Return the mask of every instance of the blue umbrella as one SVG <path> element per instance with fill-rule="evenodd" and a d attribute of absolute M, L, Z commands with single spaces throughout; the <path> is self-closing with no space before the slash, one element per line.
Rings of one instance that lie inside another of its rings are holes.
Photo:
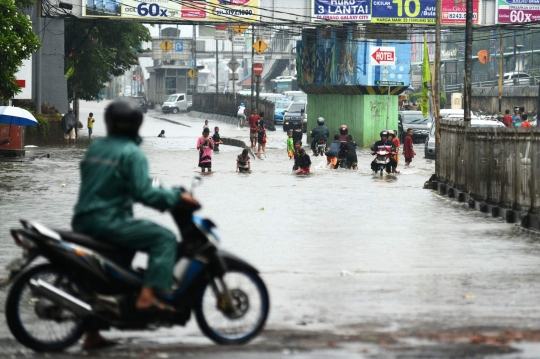
<path fill-rule="evenodd" d="M 0 146 L 7 144 L 9 144 L 10 135 L 11 131 L 11 125 L 24 126 L 37 126 L 37 121 L 33 115 L 25 109 L 17 107 L 7 106 L 0 106 L 0 123 L 9 124 L 10 126 L 8 135 L 8 139 L 0 140 Z"/>
<path fill-rule="evenodd" d="M 36 126 L 38 123 L 34 116 L 28 111 L 22 108 L 9 106 L 0 106 L 0 123 L 21 126 Z"/>

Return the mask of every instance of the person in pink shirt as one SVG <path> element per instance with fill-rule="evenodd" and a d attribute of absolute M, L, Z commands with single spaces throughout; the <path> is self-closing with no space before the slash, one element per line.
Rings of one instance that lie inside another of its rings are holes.
<path fill-rule="evenodd" d="M 202 135 L 197 142 L 197 148 L 199 151 L 199 162 L 198 166 L 201 168 L 201 172 L 204 173 L 207 168 L 209 173 L 211 171 L 211 167 L 212 151 L 214 147 L 214 143 L 213 139 L 209 136 L 210 132 L 209 128 L 204 128 Z"/>

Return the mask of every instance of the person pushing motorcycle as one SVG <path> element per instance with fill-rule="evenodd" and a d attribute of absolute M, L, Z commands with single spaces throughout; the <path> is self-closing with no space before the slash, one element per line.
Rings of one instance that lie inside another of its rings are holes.
<path fill-rule="evenodd" d="M 150 221 L 133 219 L 133 204 L 137 202 L 162 211 L 180 206 L 186 209 L 197 209 L 201 206 L 192 196 L 177 189 L 165 189 L 153 187 L 149 174 L 147 159 L 139 147 L 141 141 L 138 132 L 143 120 L 143 114 L 139 106 L 127 101 L 115 101 L 106 108 L 105 117 L 107 136 L 92 142 L 81 163 L 81 184 L 72 224 L 73 230 L 127 248 L 144 251 L 149 254 L 148 268 L 144 276 L 144 284 L 136 301 L 135 308 L 142 315 L 157 315 L 175 310 L 157 299 L 155 290 L 169 290 L 173 282 L 173 268 L 176 258 L 177 239 L 173 232 Z M 88 349 L 113 344 L 101 337 L 97 331 L 88 331 L 83 347 Z"/>
<path fill-rule="evenodd" d="M 324 125 L 325 120 L 323 117 L 319 117 L 317 120 L 318 127 L 317 127 L 311 131 L 311 136 L 313 139 L 311 143 L 311 148 L 313 152 L 314 155 L 316 155 L 316 143 L 320 140 L 324 140 L 327 145 L 328 143 L 328 139 L 330 135 L 329 129 Z"/>
<path fill-rule="evenodd" d="M 386 156 L 390 160 L 386 166 L 386 172 L 389 173 L 393 167 L 397 165 L 395 160 L 393 157 L 395 154 L 395 147 L 393 142 L 388 139 L 388 131 L 384 130 L 380 132 L 380 140 L 376 142 L 371 148 L 372 151 L 371 154 L 374 155 L 379 151 L 383 150 L 388 152 Z M 376 160 L 372 160 L 371 167 L 372 171 L 377 171 L 377 165 L 375 161 Z"/>

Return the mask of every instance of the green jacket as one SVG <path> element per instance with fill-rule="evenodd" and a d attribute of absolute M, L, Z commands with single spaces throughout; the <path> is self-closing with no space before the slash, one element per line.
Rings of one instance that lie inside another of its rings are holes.
<path fill-rule="evenodd" d="M 81 184 L 78 201 L 75 207 L 75 214 L 72 224 L 79 230 L 89 226 L 112 226 L 133 217 L 133 203 L 138 202 L 162 211 L 176 206 L 180 199 L 181 192 L 177 189 L 171 190 L 152 187 L 147 160 L 139 146 L 141 139 L 122 136 L 109 136 L 104 138 L 93 141 L 81 163 Z"/>

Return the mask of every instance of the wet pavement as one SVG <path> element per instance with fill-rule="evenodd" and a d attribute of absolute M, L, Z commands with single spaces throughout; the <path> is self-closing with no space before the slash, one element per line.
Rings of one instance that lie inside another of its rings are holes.
<path fill-rule="evenodd" d="M 434 171 L 434 162 L 423 159 L 423 145 L 416 146 L 417 155 L 409 169 L 400 166 L 401 174 L 381 179 L 372 175 L 369 166 L 372 157 L 367 150 L 358 150 L 359 171 L 328 170 L 324 159 L 312 157 L 312 175 L 299 177 L 293 174 L 285 149 L 286 134 L 278 126 L 278 131 L 269 132 L 266 155 L 252 161 L 253 174 L 235 174 L 235 159 L 241 148 L 225 146 L 213 158 L 213 173 L 206 176 L 195 194 L 203 205 L 202 215 L 210 218 L 218 225 L 223 247 L 242 257 L 259 268 L 271 294 L 271 313 L 265 331 L 254 342 L 242 347 L 218 347 L 204 337 L 192 321 L 188 326 L 149 332 L 106 332 L 105 336 L 120 340 L 121 346 L 97 354 L 82 352 L 77 345 L 64 354 L 48 354 L 50 358 L 95 357 L 172 358 L 191 356 L 203 358 L 404 358 L 540 358 L 540 242 L 517 231 L 513 226 L 466 208 L 423 187 Z M 11 240 L 8 229 L 18 226 L 18 218 L 39 220 L 53 227 L 68 228 L 79 185 L 78 163 L 84 154 L 88 142 L 80 141 L 76 147 L 61 145 L 34 149 L 35 153 L 50 153 L 51 157 L 16 163 L 0 163 L 0 276 L 5 275 L 4 264 L 21 253 Z M 201 133 L 204 121 L 181 114 L 168 116 L 149 110 L 141 131 L 144 140 L 142 147 L 149 159 L 152 176 L 158 177 L 167 185 L 190 185 L 192 177 L 198 174 L 196 140 Z M 6 327 L 3 313 L 6 290 L 0 292 L 0 358 L 41 357 L 17 344 Z M 94 136 L 105 135 L 102 103 L 82 103 L 81 113 L 94 112 L 96 120 Z M 219 126 L 222 136 L 248 141 L 248 129 L 210 121 L 210 127 Z M 137 206 L 135 216 L 149 218 L 176 231 L 170 218 L 156 211 Z M 166 138 L 156 138 L 162 129 L 166 131 Z"/>

